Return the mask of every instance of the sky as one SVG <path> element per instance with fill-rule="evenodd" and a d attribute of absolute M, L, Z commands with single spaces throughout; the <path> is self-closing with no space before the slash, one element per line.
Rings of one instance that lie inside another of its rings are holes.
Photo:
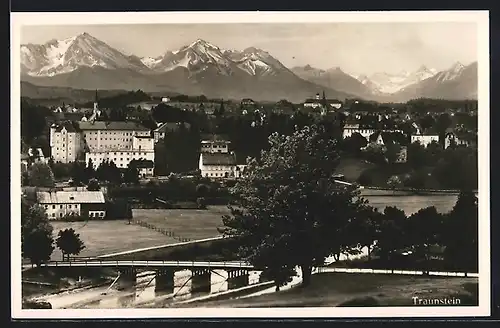
<path fill-rule="evenodd" d="M 263 49 L 289 67 L 308 65 L 323 69 L 339 67 L 346 72 L 355 75 L 365 74 L 370 75 L 377 72 L 397 73 L 403 71 L 414 71 L 423 65 L 439 70 L 447 69 L 458 61 L 466 65 L 477 60 L 477 27 L 475 23 L 465 22 L 442 22 L 436 23 L 426 22 L 424 23 L 299 23 L 295 24 L 265 23 L 225 24 L 157 24 L 45 26 L 24 26 L 21 31 L 21 43 L 29 43 L 42 44 L 52 39 L 62 39 L 86 32 L 128 55 L 147 56 L 155 57 L 164 54 L 167 50 L 174 51 L 200 38 L 223 49 L 242 50 L 251 46 Z"/>

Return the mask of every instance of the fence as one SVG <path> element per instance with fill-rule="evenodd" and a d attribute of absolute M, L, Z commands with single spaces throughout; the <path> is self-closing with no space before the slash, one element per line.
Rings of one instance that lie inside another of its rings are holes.
<path fill-rule="evenodd" d="M 160 228 L 154 225 L 144 221 L 140 220 L 132 220 L 133 223 L 138 225 L 158 232 L 163 234 L 164 235 L 172 238 L 177 240 L 181 242 L 188 242 L 193 240 L 191 239 L 176 235 L 175 232 L 164 228 Z"/>
<path fill-rule="evenodd" d="M 322 267 L 318 267 L 316 270 L 317 273 L 326 273 L 330 272 L 341 273 L 360 273 L 383 274 L 388 274 L 411 275 L 422 275 L 435 276 L 458 277 L 479 277 L 478 273 L 451 272 L 424 271 L 399 270 L 391 269 L 370 269 L 348 268 L 342 268 Z"/>

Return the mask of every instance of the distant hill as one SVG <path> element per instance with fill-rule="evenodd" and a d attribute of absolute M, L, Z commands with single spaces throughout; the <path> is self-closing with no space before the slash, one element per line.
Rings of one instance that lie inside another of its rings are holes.
<path fill-rule="evenodd" d="M 63 102 L 68 104 L 79 103 L 84 103 L 94 101 L 96 90 L 82 89 L 76 89 L 68 87 L 40 86 L 27 82 L 21 80 L 21 97 L 32 99 L 36 103 L 48 105 L 50 104 L 59 105 Z M 99 97 L 109 97 L 121 94 L 127 93 L 127 90 L 99 90 Z"/>

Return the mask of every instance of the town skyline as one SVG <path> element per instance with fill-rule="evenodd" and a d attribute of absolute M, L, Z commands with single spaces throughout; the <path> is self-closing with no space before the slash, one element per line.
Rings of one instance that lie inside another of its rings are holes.
<path fill-rule="evenodd" d="M 59 26 L 24 26 L 21 31 L 21 43 L 44 44 L 53 39 L 61 40 L 86 32 L 127 55 L 135 55 L 141 57 L 156 57 L 164 55 L 168 51 L 176 51 L 200 38 L 224 50 L 243 50 L 249 47 L 255 47 L 266 51 L 289 68 L 308 65 L 325 70 L 338 67 L 350 75 L 370 75 L 382 72 L 390 74 L 397 74 L 403 71 L 412 72 L 423 66 L 439 71 L 447 69 L 457 62 L 467 65 L 477 60 L 477 34 L 475 24 L 467 23 L 325 23 L 271 24 L 267 23 L 233 24 L 231 29 L 227 29 L 227 24 L 137 24 L 115 25 L 68 25 L 63 28 Z M 341 43 L 342 47 L 330 46 Z"/>

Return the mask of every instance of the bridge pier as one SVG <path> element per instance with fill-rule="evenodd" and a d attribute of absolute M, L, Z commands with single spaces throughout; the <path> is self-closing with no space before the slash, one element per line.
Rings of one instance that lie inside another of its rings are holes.
<path fill-rule="evenodd" d="M 211 290 L 211 274 L 210 270 L 206 269 L 193 269 L 192 272 L 192 276 L 191 293 L 197 293 L 208 292 L 208 294 Z"/>
<path fill-rule="evenodd" d="M 174 278 L 175 272 L 173 271 L 175 270 L 162 268 L 163 269 L 158 269 L 156 270 L 155 281 L 155 293 L 173 293 L 174 291 Z"/>
<path fill-rule="evenodd" d="M 120 277 L 117 282 L 117 289 L 124 289 L 128 288 L 133 287 L 136 285 L 137 277 L 137 272 L 135 268 L 122 268 L 124 269 L 120 269 Z"/>
<path fill-rule="evenodd" d="M 235 289 L 250 285 L 249 284 L 249 274 L 248 270 L 242 269 L 235 269 L 231 270 L 227 270 L 228 274 L 228 289 Z"/>

